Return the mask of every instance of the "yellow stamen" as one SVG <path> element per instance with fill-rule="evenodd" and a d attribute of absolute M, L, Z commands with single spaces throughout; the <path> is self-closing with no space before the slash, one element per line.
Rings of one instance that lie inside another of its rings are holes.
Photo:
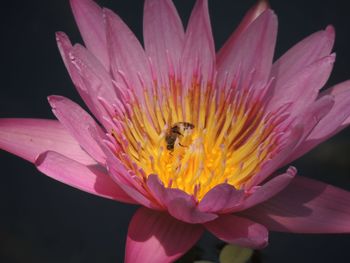
<path fill-rule="evenodd" d="M 220 183 L 228 183 L 239 189 L 253 176 L 260 171 L 262 164 L 276 147 L 274 134 L 273 132 L 278 125 L 265 116 L 264 109 L 261 101 L 254 99 L 251 91 L 240 90 L 234 94 L 232 90 L 215 90 L 211 84 L 203 85 L 194 80 L 192 85 L 187 91 L 181 90 L 181 83 L 171 78 L 169 87 L 164 87 L 164 94 L 158 94 L 159 88 L 154 88 L 151 92 L 145 91 L 142 99 L 135 96 L 134 101 L 131 106 L 132 114 L 116 117 L 122 128 L 122 135 L 111 132 L 122 151 L 116 152 L 116 156 L 141 179 L 151 174 L 156 174 L 166 187 L 177 188 L 182 190 L 200 200 L 211 189 Z M 187 129 L 173 128 L 180 124 L 187 125 Z"/>

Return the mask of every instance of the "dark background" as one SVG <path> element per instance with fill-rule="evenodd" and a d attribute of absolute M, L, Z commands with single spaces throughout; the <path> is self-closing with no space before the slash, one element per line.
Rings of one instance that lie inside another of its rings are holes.
<path fill-rule="evenodd" d="M 0 263 L 35 263 L 122 262 L 127 227 L 135 207 L 114 202 L 90 195 L 50 179 L 36 171 L 33 165 L 0 150 L 1 177 L 0 192 Z M 73 42 L 82 42 L 71 13 L 68 0 L 40 0 L 26 1 L 2 1 L 0 21 L 1 33 L 1 82 L 0 117 L 21 117 L 54 118 L 45 97 L 52 94 L 63 95 L 81 103 L 64 67 L 56 47 L 54 31 L 64 31 L 70 36 Z M 295 43 L 315 31 L 325 28 L 327 24 L 333 24 L 337 31 L 335 48 L 337 59 L 333 73 L 329 81 L 329 86 L 350 78 L 350 21 L 348 1 L 330 1 L 308 0 L 280 1 L 269 1 L 279 17 L 279 31 L 276 58 Z M 270 246 L 263 250 L 261 256 L 262 262 L 276 263 L 281 262 L 350 262 L 349 255 L 350 235 L 298 235 L 278 233 L 270 233 Z M 299 174 L 319 179 L 350 190 L 350 130 L 346 130 L 294 163 L 299 169 Z M 255 1 L 209 1 L 216 48 L 220 47 L 238 23 L 246 10 L 252 5 Z M 137 35 L 141 39 L 143 1 L 104 0 L 99 3 L 116 11 L 127 23 Z M 215 260 L 217 240 L 208 234 L 199 243 L 200 247 L 205 248 L 205 259 Z M 175 2 L 184 20 L 187 21 L 194 1 L 184 0 L 176 0 Z"/>

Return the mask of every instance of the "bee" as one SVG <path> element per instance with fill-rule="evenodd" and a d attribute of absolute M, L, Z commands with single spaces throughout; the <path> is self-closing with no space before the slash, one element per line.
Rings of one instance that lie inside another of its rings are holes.
<path fill-rule="evenodd" d="M 192 124 L 188 122 L 177 122 L 169 129 L 165 137 L 166 142 L 167 144 L 167 148 L 169 151 L 173 151 L 174 149 L 175 143 L 177 139 L 181 136 L 182 137 L 184 137 L 186 132 L 192 130 L 195 126 Z M 184 147 L 184 146 L 179 143 L 179 145 Z"/>

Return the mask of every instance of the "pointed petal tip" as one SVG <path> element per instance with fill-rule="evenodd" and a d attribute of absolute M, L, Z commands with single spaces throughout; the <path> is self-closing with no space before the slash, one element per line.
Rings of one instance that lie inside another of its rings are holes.
<path fill-rule="evenodd" d="M 327 26 L 325 30 L 328 35 L 330 39 L 334 39 L 335 37 L 335 30 L 334 26 L 330 24 L 330 25 Z"/>
<path fill-rule="evenodd" d="M 103 7 L 102 10 L 103 17 L 105 21 L 106 22 L 110 21 L 108 20 L 111 19 L 113 17 L 118 17 L 119 19 L 119 16 L 112 10 L 106 7 Z"/>
<path fill-rule="evenodd" d="M 328 56 L 331 62 L 335 62 L 334 61 L 336 57 L 336 53 L 334 53 L 336 52 L 332 53 Z"/>
<path fill-rule="evenodd" d="M 102 7 L 102 12 L 104 17 L 108 14 L 114 14 L 114 12 L 110 9 L 106 7 Z"/>
<path fill-rule="evenodd" d="M 71 0 L 70 3 L 73 14 L 83 40 L 87 48 L 102 64 L 106 69 L 109 69 L 109 58 L 106 46 L 107 45 L 106 40 L 105 26 L 103 20 L 101 7 L 94 1 L 90 0 Z"/>
<path fill-rule="evenodd" d="M 67 50 L 69 50 L 72 46 L 71 42 L 68 36 L 65 32 L 59 31 L 58 30 L 55 34 L 55 38 L 59 49 L 64 60 L 65 54 L 66 52 L 67 54 Z"/>
<path fill-rule="evenodd" d="M 293 166 L 289 166 L 291 167 L 288 167 L 286 174 L 286 176 L 290 176 L 292 179 L 297 173 L 297 168 Z"/>
<path fill-rule="evenodd" d="M 247 13 L 244 19 L 244 20 L 246 19 L 250 22 L 254 21 L 254 20 L 267 10 L 271 8 L 271 7 L 268 0 L 257 0 L 255 4 Z"/>
<path fill-rule="evenodd" d="M 266 0 L 258 0 L 256 4 L 249 10 L 242 22 L 250 24 L 248 23 L 251 23 L 253 21 L 263 13 L 267 10 L 270 9 L 270 5 L 268 1 Z"/>
<path fill-rule="evenodd" d="M 168 74 L 174 74 L 179 68 L 179 62 L 182 53 L 185 36 L 183 25 L 173 1 L 169 0 L 164 1 L 154 0 L 146 0 L 144 6 L 143 34 L 145 51 L 152 62 L 152 69 L 154 66 L 157 78 L 167 86 Z"/>
<path fill-rule="evenodd" d="M 265 9 L 270 8 L 270 4 L 268 0 L 259 0 L 257 4 L 258 6 L 262 8 L 267 8 Z"/>
<path fill-rule="evenodd" d="M 272 19 L 276 21 L 277 24 L 277 15 L 274 11 L 274 10 L 268 8 L 268 9 L 265 10 L 264 13 L 268 14 L 271 18 Z"/>
<path fill-rule="evenodd" d="M 65 32 L 61 31 L 56 31 L 58 32 L 55 32 L 56 39 L 58 40 L 62 38 L 67 38 L 67 36 Z"/>
<path fill-rule="evenodd" d="M 64 99 L 64 97 L 59 95 L 51 95 L 47 96 L 47 99 L 49 103 L 51 106 L 52 108 L 55 103 L 56 102 L 60 101 Z"/>
<path fill-rule="evenodd" d="M 334 45 L 335 39 L 335 34 L 336 34 L 334 26 L 330 24 L 324 30 L 325 45 L 328 46 L 329 51 L 330 53 Z"/>
<path fill-rule="evenodd" d="M 334 52 L 332 53 L 331 54 L 324 57 L 319 60 L 320 64 L 320 67 L 321 69 L 322 65 L 333 65 L 336 59 L 336 53 Z"/>
<path fill-rule="evenodd" d="M 111 28 L 115 26 L 115 22 L 112 21 L 120 21 L 118 22 L 126 25 L 124 26 L 127 26 L 119 15 L 117 14 L 112 10 L 106 7 L 103 7 L 102 10 L 102 14 L 104 21 L 106 25 L 107 31 L 106 33 L 107 35 L 111 33 L 110 32 Z"/>
<path fill-rule="evenodd" d="M 52 109 L 52 110 L 56 116 L 56 112 L 55 111 L 57 107 L 57 104 L 65 100 L 66 100 L 66 98 L 62 96 L 58 95 L 51 95 L 47 97 L 48 102 Z"/>

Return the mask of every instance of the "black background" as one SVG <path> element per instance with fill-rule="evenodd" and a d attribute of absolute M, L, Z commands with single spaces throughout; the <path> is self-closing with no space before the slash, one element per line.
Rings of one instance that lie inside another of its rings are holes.
<path fill-rule="evenodd" d="M 135 207 L 110 201 L 79 191 L 48 178 L 38 172 L 33 165 L 0 150 L 1 177 L 0 192 L 0 262 L 9 263 L 35 263 L 122 262 L 127 227 Z M 53 118 L 46 97 L 52 94 L 60 94 L 81 103 L 64 67 L 58 52 L 55 41 L 55 31 L 64 31 L 70 36 L 73 42 L 82 42 L 71 13 L 68 0 L 41 0 L 25 1 L 2 1 L 0 21 L 1 33 L 1 72 L 0 117 L 20 117 Z M 269 1 L 279 18 L 279 32 L 276 53 L 276 58 L 302 38 L 331 24 L 335 26 L 337 34 L 335 48 L 337 58 L 333 73 L 329 81 L 329 86 L 350 78 L 350 21 L 348 1 L 329 1 L 309 0 L 279 1 Z M 298 235 L 278 233 L 270 233 L 270 246 L 262 251 L 262 262 L 300 262 L 349 262 L 348 250 L 350 243 L 350 235 Z M 346 130 L 294 163 L 299 169 L 299 174 L 319 179 L 350 190 L 350 131 Z M 246 10 L 252 5 L 255 1 L 219 1 L 209 0 L 210 11 L 216 47 L 220 47 L 238 23 Z M 114 10 L 123 18 L 140 39 L 141 38 L 143 1 L 106 0 L 97 2 Z M 215 245 L 219 242 L 208 234 L 199 243 L 205 250 L 205 259 L 215 259 Z M 175 1 L 183 19 L 187 21 L 194 1 L 179 0 Z"/>

